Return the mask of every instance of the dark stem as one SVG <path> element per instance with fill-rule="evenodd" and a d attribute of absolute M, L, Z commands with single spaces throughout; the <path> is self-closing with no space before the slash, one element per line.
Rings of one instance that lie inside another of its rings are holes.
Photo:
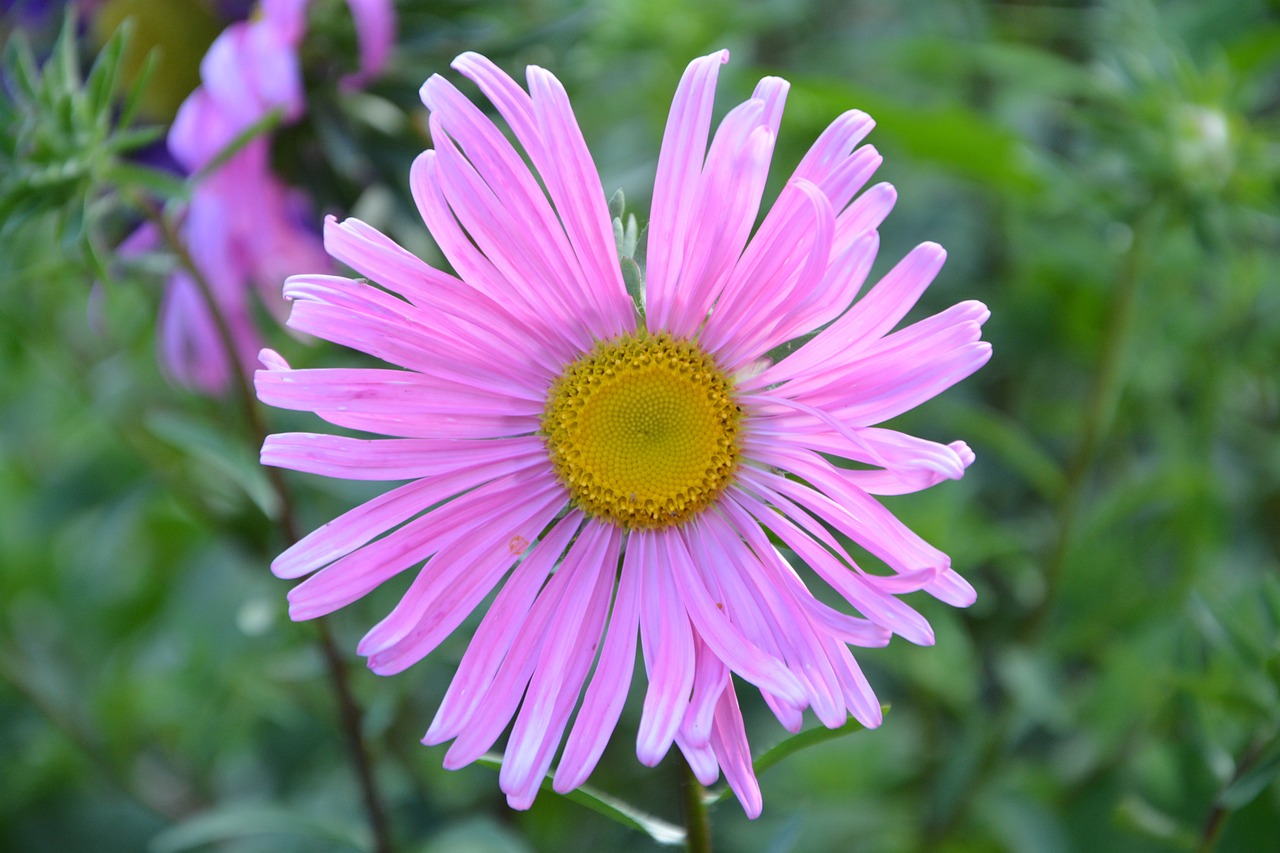
<path fill-rule="evenodd" d="M 313 619 L 317 627 L 330 683 L 338 709 L 340 722 L 361 789 L 373 838 L 375 853 L 392 853 L 392 845 L 382 800 L 362 732 L 362 712 L 351 689 L 345 666 L 325 619 Z M 220 341 L 234 368 L 233 372 L 235 392 L 255 443 L 260 447 L 267 437 L 267 430 L 248 373 L 236 353 L 235 340 L 210 284 L 192 257 L 180 235 L 158 206 L 145 197 L 134 197 L 135 201 L 147 217 L 160 231 L 166 243 L 192 278 L 211 312 Z M 281 469 L 264 465 L 272 489 L 278 501 L 277 523 L 287 544 L 293 544 L 300 538 L 291 491 Z"/>
<path fill-rule="evenodd" d="M 1231 810 L 1223 800 L 1223 794 L 1235 783 L 1253 769 L 1266 750 L 1271 738 L 1256 735 L 1242 754 L 1231 777 L 1224 785 L 1215 799 L 1214 804 L 1203 826 L 1197 853 L 1212 853 L 1216 848 L 1220 836 Z"/>
<path fill-rule="evenodd" d="M 682 793 L 686 834 L 686 850 L 690 853 L 711 853 L 712 848 L 711 844 L 710 825 L 704 788 L 694 775 L 686 759 L 682 754 L 678 756 L 680 768 L 680 781 Z"/>
<path fill-rule="evenodd" d="M 378 787 L 362 734 L 362 712 L 351 689 L 347 673 L 328 623 L 322 618 L 313 619 L 319 634 L 321 648 L 325 658 L 343 729 L 360 786 L 374 841 L 374 853 L 392 853 L 390 834 Z"/>

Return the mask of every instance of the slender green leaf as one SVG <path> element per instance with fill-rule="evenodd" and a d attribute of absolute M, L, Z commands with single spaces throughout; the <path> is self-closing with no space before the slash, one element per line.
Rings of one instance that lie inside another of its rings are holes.
<path fill-rule="evenodd" d="M 1280 773 L 1280 737 L 1273 737 L 1271 743 L 1265 748 L 1261 757 L 1255 765 L 1237 778 L 1225 789 L 1219 799 L 1222 805 L 1232 810 L 1238 810 L 1251 803 L 1254 799 L 1271 785 Z"/>
<path fill-rule="evenodd" d="M 584 785 L 562 796 L 587 807 L 629 828 L 645 833 L 657 844 L 665 846 L 682 846 L 685 842 L 685 829 L 648 814 L 621 800 Z M 477 759 L 477 763 L 495 769 L 500 769 L 502 765 L 502 756 L 489 752 Z M 552 785 L 553 774 L 547 774 L 541 785 L 541 790 L 554 792 Z"/>
<path fill-rule="evenodd" d="M 147 428 L 157 436 L 181 449 L 225 476 L 245 493 L 267 517 L 274 518 L 278 510 L 278 500 L 258 462 L 256 454 L 214 426 L 183 415 L 165 412 L 149 415 L 145 421 Z"/>
<path fill-rule="evenodd" d="M 191 177 L 192 183 L 197 183 L 220 168 L 246 145 L 258 136 L 266 135 L 274 131 L 281 123 L 283 116 L 281 109 L 274 109 L 257 121 L 251 124 L 233 138 L 212 160 Z"/>
<path fill-rule="evenodd" d="M 189 185 L 179 177 L 172 173 L 122 161 L 113 164 L 106 169 L 103 175 L 104 180 L 122 187 L 138 187 L 166 199 L 187 197 L 189 193 Z"/>
<path fill-rule="evenodd" d="M 863 725 L 850 717 L 843 726 L 833 729 L 818 727 L 802 731 L 785 739 L 768 750 L 753 761 L 754 772 L 759 775 L 791 755 L 804 749 L 846 736 L 866 729 Z M 718 803 L 729 796 L 730 790 L 726 785 L 707 794 L 708 804 Z M 882 713 L 888 714 L 890 705 L 882 705 Z"/>

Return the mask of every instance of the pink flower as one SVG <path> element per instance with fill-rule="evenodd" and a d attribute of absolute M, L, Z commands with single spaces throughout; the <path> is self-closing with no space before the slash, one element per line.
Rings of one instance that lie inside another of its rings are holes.
<path fill-rule="evenodd" d="M 235 344 L 229 355 L 207 300 L 188 271 L 178 272 L 169 280 L 161 310 L 159 341 L 161 365 L 174 380 L 207 393 L 219 393 L 227 387 L 238 362 L 251 371 L 263 342 L 253 319 L 255 290 L 268 310 L 283 314 L 278 284 L 291 273 L 330 268 L 318 235 L 305 225 L 306 202 L 270 172 L 268 136 L 256 136 L 196 184 L 180 230 Z M 298 120 L 306 110 L 298 50 L 305 31 L 307 0 L 263 0 L 258 17 L 230 25 L 215 41 L 201 63 L 202 85 L 183 102 L 168 135 L 169 150 L 180 164 L 192 173 L 206 169 L 244 132 L 277 109 L 286 123 Z M 363 84 L 382 68 L 394 38 L 394 11 L 389 0 L 348 0 L 356 22 L 361 51 L 361 70 L 341 81 L 344 87 Z"/>
<path fill-rule="evenodd" d="M 419 567 L 401 601 L 358 645 L 375 673 L 396 674 L 429 654 L 497 587 L 423 742 L 452 741 L 444 766 L 460 768 L 489 750 L 513 718 L 499 782 L 513 808 L 529 807 L 563 740 L 553 787 L 568 792 L 588 778 L 620 718 L 639 644 L 648 681 L 637 737 L 637 757 L 653 766 L 676 744 L 704 784 L 723 774 L 751 817 L 762 807 L 733 677 L 753 684 L 787 730 L 799 730 L 806 707 L 826 726 L 881 723 L 881 708 L 849 648 L 883 646 L 894 633 L 920 645 L 934 642 L 929 624 L 897 596 L 919 589 L 958 607 L 975 599 L 946 556 L 905 527 L 876 500 L 960 477 L 974 456 L 962 441 L 944 445 L 874 426 L 940 393 L 987 362 L 991 347 L 978 339 L 987 308 L 970 301 L 893 332 L 944 262 L 940 246 L 921 244 L 855 303 L 877 250 L 876 228 L 895 202 L 893 187 L 879 183 L 858 195 L 881 160 L 873 148 L 857 146 L 873 123 L 856 110 L 842 115 L 817 140 L 753 235 L 788 83 L 770 77 L 724 118 L 707 148 L 721 52 L 693 61 L 679 84 L 661 149 L 649 229 L 646 309 L 640 317 L 625 289 L 602 187 L 562 85 L 542 68 L 528 68 L 528 93 L 482 56 L 464 53 L 453 65 L 492 101 L 537 171 L 536 178 L 502 131 L 445 79 L 434 76 L 422 88 L 436 146 L 415 161 L 410 180 L 421 214 L 458 277 L 435 270 L 358 220 L 325 223 L 328 253 L 388 290 L 339 276 L 301 275 L 286 282 L 291 327 L 374 355 L 394 368 L 294 370 L 268 350 L 256 384 L 263 403 L 315 413 L 338 426 L 389 436 L 379 441 L 305 432 L 272 435 L 263 446 L 262 463 L 331 477 L 408 481 L 317 529 L 277 558 L 272 570 L 285 579 L 311 575 L 288 595 L 294 620 L 332 613 L 408 569 Z M 836 534 L 856 542 L 888 567 L 879 575 L 859 566 Z M 860 615 L 829 606 L 809 591 L 826 584 Z M 792 353 L 770 364 L 769 351 L 815 332 Z"/>

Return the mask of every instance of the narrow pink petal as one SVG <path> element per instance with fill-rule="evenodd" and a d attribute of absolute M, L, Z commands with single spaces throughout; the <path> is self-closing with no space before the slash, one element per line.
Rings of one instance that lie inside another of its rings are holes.
<path fill-rule="evenodd" d="M 729 670 L 717 655 L 708 648 L 695 632 L 695 650 L 696 664 L 690 706 L 681 724 L 677 740 L 683 750 L 685 746 L 704 748 L 709 742 L 715 705 L 730 676 Z"/>
<path fill-rule="evenodd" d="M 498 128 L 450 83 L 435 75 L 422 87 L 422 98 L 439 122 L 461 147 L 485 183 L 497 192 L 516 220 L 535 233 L 559 259 L 564 283 L 572 288 L 575 304 L 596 306 L 602 314 L 598 337 L 607 338 L 634 327 L 633 311 L 622 284 L 602 189 L 596 213 L 602 218 L 603 230 L 589 238 L 584 238 L 577 218 L 566 217 L 567 205 L 576 204 L 581 189 L 572 183 L 568 189 L 555 183 L 549 188 L 558 208 L 554 210 L 529 169 Z M 580 153 L 587 158 L 588 171 L 571 177 L 570 181 L 585 180 L 600 185 L 561 89 L 559 97 L 572 129 L 563 129 L 555 122 L 540 132 L 577 134 Z M 557 157 L 550 165 L 534 160 L 548 181 L 560 174 Z M 560 150 L 566 141 L 554 138 L 551 150 Z M 616 292 L 610 297 L 611 288 L 602 284 L 616 278 Z M 539 111 L 562 115 L 557 106 Z M 540 142 L 533 147 L 540 151 L 544 147 Z"/>
<path fill-rule="evenodd" d="M 835 165 L 847 158 L 858 143 L 867 136 L 876 124 L 868 115 L 859 110 L 850 110 L 836 118 L 819 136 L 802 159 L 793 176 L 817 182 L 814 177 L 824 175 Z"/>
<path fill-rule="evenodd" d="M 261 456 L 262 464 L 332 477 L 366 480 L 403 480 L 447 474 L 472 466 L 494 461 L 520 462 L 546 454 L 542 440 L 537 435 L 476 441 L 419 439 L 396 439 L 366 440 L 326 434 L 296 433 L 279 433 L 268 436 L 263 445 Z"/>
<path fill-rule="evenodd" d="M 698 181 L 706 153 L 719 66 L 728 61 L 729 53 L 723 50 L 693 61 L 684 72 L 672 103 L 660 151 L 651 207 L 646 276 L 647 307 L 649 322 L 656 328 L 666 328 L 687 247 L 685 241 L 693 211 L 687 203 L 687 192 Z"/>
<path fill-rule="evenodd" d="M 672 293 L 666 328 L 676 337 L 692 337 L 701 326 L 732 272 L 754 227 L 766 181 L 775 139 L 774 132 L 764 126 L 765 104 L 762 100 L 752 99 L 738 106 L 724 118 L 712 142 L 705 169 L 696 187 L 691 187 L 689 203 L 698 209 L 689 223 L 685 257 Z"/>
<path fill-rule="evenodd" d="M 537 432 L 543 406 L 537 402 L 488 392 L 413 371 L 340 369 L 257 371 L 254 380 L 260 402 L 281 408 L 314 412 L 333 423 L 382 435 L 412 438 L 495 438 Z"/>
<path fill-rule="evenodd" d="M 773 584 L 790 590 L 792 598 L 805 613 L 808 620 L 817 630 L 843 642 L 865 647 L 882 647 L 888 645 L 892 635 L 890 631 L 874 622 L 839 611 L 815 598 L 785 559 L 775 551 L 766 558 L 761 558 L 758 563 L 745 562 L 747 569 L 754 576 L 760 571 L 756 583 L 760 585 Z"/>
<path fill-rule="evenodd" d="M 789 183 L 749 244 L 707 323 L 702 336 L 703 343 L 728 370 L 763 354 L 769 331 L 788 317 L 794 306 L 822 281 L 829 260 L 834 230 L 834 213 L 827 198 L 813 185 L 804 180 Z"/>
<path fill-rule="evenodd" d="M 974 373 L 989 361 L 993 350 L 989 343 L 982 341 L 964 345 L 946 354 L 935 362 L 914 368 L 895 365 L 898 369 L 876 375 L 877 384 L 866 395 L 834 410 L 832 415 L 853 425 L 869 426 L 882 423 L 935 397 Z"/>
<path fill-rule="evenodd" d="M 592 525 L 584 529 L 559 570 L 578 573 L 562 601 L 509 738 L 500 774 L 500 784 L 514 808 L 527 808 L 546 773 L 598 647 L 617 568 L 622 531 L 614 526 Z"/>
<path fill-rule="evenodd" d="M 532 65 L 528 70 L 529 88 L 545 150 L 556 153 L 537 164 L 587 279 L 584 294 L 598 303 L 600 326 L 597 337 L 606 338 L 635 329 L 634 309 L 624 286 L 606 199 L 597 170 L 561 82 L 544 69 Z"/>
<path fill-rule="evenodd" d="M 836 401 L 849 401 L 870 396 L 869 388 L 893 387 L 881 379 L 887 365 L 893 365 L 898 373 L 914 370 L 945 359 L 958 349 L 981 339 L 981 326 L 990 315 L 984 304 L 974 301 L 963 302 L 881 338 L 861 341 L 831 356 L 819 367 L 811 368 L 806 376 L 787 383 L 782 389 L 789 397 L 801 397 L 807 402 L 828 405 Z"/>
<path fill-rule="evenodd" d="M 841 668 L 841 682 L 844 687 L 846 706 L 855 719 L 867 728 L 876 728 L 882 723 L 883 715 L 881 706 L 850 650 L 841 643 L 832 642 L 832 658 Z"/>
<path fill-rule="evenodd" d="M 541 414 L 543 406 L 539 401 L 501 396 L 483 390 L 448 382 L 422 373 L 400 370 L 329 368 L 279 372 L 259 370 L 255 382 L 260 401 L 276 407 L 302 411 L 322 411 L 357 409 L 364 414 L 397 414 L 404 417 L 437 416 L 452 413 L 459 415 L 474 414 L 524 416 Z"/>
<path fill-rule="evenodd" d="M 752 819 L 758 818 L 762 810 L 762 797 L 755 774 L 742 716 L 733 686 L 731 682 L 723 692 L 717 706 L 711 744 L 729 785 L 741 803 L 747 816 Z"/>
<path fill-rule="evenodd" d="M 664 326 L 676 337 L 691 337 L 698 330 L 741 254 L 756 221 L 788 85 L 777 78 L 767 78 L 760 83 L 754 96 L 730 111 L 718 126 L 699 179 L 684 189 L 685 204 L 696 210 L 683 237 L 686 251 L 672 293 L 672 308 Z"/>
<path fill-rule="evenodd" d="M 845 351 L 851 346 L 878 339 L 894 327 L 914 304 L 926 287 L 930 284 L 945 260 L 945 251 L 934 243 L 924 243 L 912 251 L 846 313 L 798 350 L 753 380 L 749 387 L 763 387 L 791 377 L 801 377 L 835 353 Z"/>
<path fill-rule="evenodd" d="M 397 664 L 420 643 L 432 644 L 444 638 L 452 628 L 439 628 L 463 602 L 470 601 L 477 585 L 484 585 L 486 593 L 564 507 L 562 487 L 541 470 L 512 476 L 469 492 L 438 508 L 420 520 L 432 520 L 445 531 L 435 539 L 439 546 L 393 610 L 361 639 L 357 651 L 369 659 L 369 667 L 376 672 Z M 467 512 L 446 512 L 456 502 L 468 502 Z M 491 573 L 499 573 L 485 585 L 484 580 Z M 468 498 L 483 490 L 484 498 Z M 467 613 L 480 601 L 477 596 Z M 324 572 L 311 580 L 319 580 Z"/>
<path fill-rule="evenodd" d="M 897 197 L 896 189 L 889 183 L 878 183 L 865 191 L 837 217 L 834 247 L 838 251 L 846 247 L 866 233 L 877 229 L 894 207 Z"/>
<path fill-rule="evenodd" d="M 569 735 L 555 776 L 554 789 L 561 794 L 582 785 L 596 765 L 621 714 L 632 678 L 640 616 L 643 576 L 648 559 L 647 550 L 653 544 L 650 537 L 635 535 L 628 538 L 608 629 L 600 657 L 573 728 Z"/>
<path fill-rule="evenodd" d="M 462 229 L 450 208 L 441 186 L 436 151 L 428 148 L 415 158 L 410 171 L 410 186 L 417 208 L 429 231 L 447 260 L 461 279 L 490 298 L 505 305 L 509 311 L 524 319 L 528 316 L 528 302 L 517 290 L 513 293 L 510 285 L 471 241 Z"/>
<path fill-rule="evenodd" d="M 535 162 L 542 161 L 547 153 L 542 148 L 531 98 L 513 79 L 487 58 L 475 52 L 465 52 L 453 60 L 452 67 L 477 84 L 481 91 L 494 105 Z"/>
<path fill-rule="evenodd" d="M 947 604 L 958 607 L 969 607 L 977 600 L 977 593 L 973 586 L 955 571 L 950 568 L 938 574 L 932 582 L 924 587 L 925 591 Z"/>
<path fill-rule="evenodd" d="M 774 629 L 774 633 L 784 651 L 784 659 L 789 672 L 798 682 L 803 692 L 796 704 L 809 704 L 825 725 L 831 721 L 842 722 L 845 716 L 839 698 L 839 689 L 821 642 L 803 609 L 786 594 L 786 588 L 769 583 L 759 584 L 760 575 L 749 579 L 753 566 L 760 568 L 757 559 L 738 558 L 730 571 L 724 560 L 708 561 L 702 568 L 706 574 L 715 576 L 715 584 L 722 591 L 737 585 L 743 591 L 734 597 L 739 601 L 749 596 Z M 717 537 L 723 542 L 731 542 L 738 537 L 712 517 L 707 523 L 702 535 Z M 722 547 L 725 553 L 730 549 Z"/>
<path fill-rule="evenodd" d="M 585 517 L 576 509 L 557 522 L 551 530 L 534 544 L 503 586 L 469 643 L 452 681 L 423 740 L 424 744 L 435 745 L 457 736 L 477 712 L 482 712 L 480 701 L 493 680 L 517 633 L 527 618 L 542 586 L 558 563 L 570 541 L 582 526 Z"/>
<path fill-rule="evenodd" d="M 389 363 L 504 393 L 540 400 L 544 396 L 548 378 L 545 369 L 513 359 L 494 359 L 492 349 L 458 334 L 458 327 L 442 331 L 439 317 L 431 318 L 411 305 L 376 288 L 347 279 L 315 275 L 290 277 L 285 286 L 286 298 L 294 300 L 288 324 L 290 328 L 368 353 Z"/>
<path fill-rule="evenodd" d="M 702 519 L 702 535 L 691 536 L 691 543 L 708 589 L 723 603 L 728 617 L 756 645 L 775 659 L 784 660 L 789 649 L 785 631 L 767 610 L 761 608 L 757 600 L 743 583 L 721 583 L 727 573 L 710 571 L 710 567 L 723 563 L 728 566 L 741 568 L 757 558 L 740 537 L 753 537 L 764 540 L 756 522 L 748 521 L 750 527 L 740 531 L 735 524 L 717 525 L 709 514 Z M 799 731 L 803 722 L 802 711 L 808 704 L 807 697 L 796 700 L 782 697 L 763 689 L 762 696 L 781 724 L 789 731 Z"/>
<path fill-rule="evenodd" d="M 427 655 L 473 611 L 518 558 L 520 546 L 536 538 L 565 506 L 553 489 L 526 486 L 525 494 L 510 500 L 506 515 L 491 516 L 488 523 L 472 526 L 467 535 L 445 545 L 431 557 L 395 608 L 361 640 L 357 651 L 368 658 L 369 669 L 382 675 L 398 673 Z"/>
<path fill-rule="evenodd" d="M 272 573 L 281 578 L 296 578 L 309 573 L 350 553 L 432 505 L 428 495 L 433 484 L 431 480 L 415 480 L 361 504 L 312 531 L 279 555 L 271 564 Z"/>
<path fill-rule="evenodd" d="M 932 645 L 933 634 L 926 621 L 911 608 L 896 598 L 880 591 L 802 532 L 781 515 L 770 510 L 743 491 L 734 491 L 733 500 L 724 502 L 726 511 L 732 517 L 745 510 L 761 524 L 771 530 L 826 582 L 864 615 L 912 642 L 922 645 Z M 751 522 L 744 519 L 738 522 L 740 527 Z"/>
<path fill-rule="evenodd" d="M 340 222 L 333 215 L 325 218 L 324 233 L 325 249 L 336 259 L 346 264 L 360 274 L 401 295 L 419 307 L 445 312 L 453 316 L 478 319 L 482 327 L 493 328 L 504 321 L 510 322 L 509 315 L 495 303 L 457 278 L 433 268 L 374 228 L 357 219 L 349 218 Z"/>
<path fill-rule="evenodd" d="M 339 86 L 348 91 L 364 87 L 381 72 L 390 54 L 395 38 L 396 20 L 395 9 L 392 0 L 346 0 L 354 19 L 360 57 L 359 70 L 342 78 Z"/>
<path fill-rule="evenodd" d="M 719 766 L 713 749 L 710 744 L 710 732 L 705 742 L 698 744 L 693 743 L 685 733 L 685 727 L 682 726 L 675 739 L 675 743 L 685 758 L 694 776 L 702 786 L 712 786 L 719 778 Z M 715 698 L 718 702 L 719 693 Z"/>
<path fill-rule="evenodd" d="M 541 482 L 540 472 L 524 472 L 485 483 L 413 520 L 391 533 L 352 552 L 320 570 L 289 592 L 290 618 L 299 621 L 330 613 L 362 597 L 402 571 L 457 543 L 478 526 L 478 513 L 499 511 L 516 504 L 535 504 L 530 511 L 536 513 L 539 500 L 561 507 L 563 498 L 551 484 Z M 506 542 L 508 548 L 522 537 L 529 540 L 529 531 L 517 530 Z M 369 644 L 362 644 L 361 653 L 369 651 Z"/>
<path fill-rule="evenodd" d="M 815 453 L 787 453 L 787 469 L 803 478 L 811 485 L 806 486 L 784 477 L 761 472 L 759 480 L 818 515 L 844 533 L 900 574 L 925 571 L 937 574 L 949 568 L 950 562 L 946 555 L 923 540 L 873 498 L 857 489 L 842 478 L 839 470 Z"/>
<path fill-rule="evenodd" d="M 475 245 L 463 229 L 444 192 L 436 150 L 426 150 L 415 159 L 410 172 L 411 191 L 421 216 L 449 263 L 467 283 L 501 305 L 524 325 L 529 334 L 542 342 L 545 348 L 567 362 L 582 351 L 574 315 L 557 303 L 543 299 L 531 288 L 513 285 Z"/>
<path fill-rule="evenodd" d="M 640 626 L 642 651 L 649 679 L 637 739 L 637 757 L 646 765 L 655 766 L 668 751 L 687 708 L 695 669 L 692 631 L 687 613 L 682 605 L 663 546 L 658 535 L 647 531 L 631 533 L 630 542 L 642 537 L 648 541 L 644 547 L 644 576 Z"/>
<path fill-rule="evenodd" d="M 456 769 L 472 762 L 489 749 L 501 734 L 516 711 L 531 677 L 553 621 L 559 610 L 559 605 L 566 594 L 571 580 L 569 573 L 556 571 L 539 594 L 517 634 L 498 671 L 481 700 L 478 712 L 472 715 L 467 726 L 460 731 L 444 759 L 445 769 Z"/>
<path fill-rule="evenodd" d="M 658 535 L 664 541 L 666 561 L 675 580 L 675 588 L 692 624 L 709 649 L 736 673 L 764 690 L 796 704 L 805 703 L 805 691 L 782 661 L 767 654 L 750 641 L 725 615 L 722 602 L 714 601 L 703 584 L 698 572 L 692 565 L 688 547 L 678 529 Z M 712 557 L 717 556 L 711 547 Z"/>
<path fill-rule="evenodd" d="M 582 301 L 566 258 L 544 239 L 534 234 L 508 210 L 495 189 L 486 185 L 446 133 L 434 115 L 431 119 L 439 183 L 449 207 L 470 238 L 506 281 L 513 283 L 507 292 L 526 290 L 525 298 L 536 293 L 537 300 L 555 306 L 560 313 L 570 316 L 586 315 L 571 329 L 560 330 L 567 336 L 573 335 L 580 348 L 588 348 L 592 332 L 603 331 L 602 337 L 608 337 L 608 329 L 602 329 L 598 310 Z"/>

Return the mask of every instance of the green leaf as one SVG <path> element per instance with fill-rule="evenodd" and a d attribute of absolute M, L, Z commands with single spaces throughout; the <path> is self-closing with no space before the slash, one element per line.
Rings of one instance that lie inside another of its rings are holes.
<path fill-rule="evenodd" d="M 802 731 L 785 739 L 765 752 L 753 761 L 754 772 L 759 775 L 793 754 L 810 747 L 843 737 L 853 733 L 865 730 L 865 726 L 850 716 L 845 724 L 835 729 L 816 727 Z M 715 804 L 729 796 L 730 790 L 727 785 L 707 794 L 707 804 Z M 882 713 L 887 714 L 891 706 L 882 704 Z"/>
<path fill-rule="evenodd" d="M 1238 810 L 1249 804 L 1275 780 L 1280 772 L 1280 738 L 1274 738 L 1256 765 L 1231 782 L 1219 798 L 1222 805 L 1231 810 Z"/>
<path fill-rule="evenodd" d="M 866 729 L 862 724 L 850 717 L 844 725 L 835 729 L 819 727 L 800 732 L 785 739 L 768 750 L 753 762 L 756 773 L 760 774 L 798 751 Z M 886 703 L 882 708 L 882 713 L 887 714 L 891 707 Z"/>
<path fill-rule="evenodd" d="M 643 316 L 644 310 L 644 293 L 643 278 L 639 267 L 635 260 L 629 257 L 622 257 L 620 263 L 625 287 L 638 312 Z"/>
<path fill-rule="evenodd" d="M 368 851 L 373 848 L 368 839 L 354 830 L 330 824 L 274 806 L 252 805 L 236 805 L 205 812 L 157 834 L 148 846 L 150 853 L 180 853 L 212 844 L 271 834 L 313 839 L 336 843 L 355 851 Z"/>
<path fill-rule="evenodd" d="M 283 112 L 278 108 L 271 111 L 236 135 L 211 161 L 191 177 L 192 183 L 197 183 L 215 172 L 252 140 L 258 136 L 271 133 L 282 123 Z"/>
<path fill-rule="evenodd" d="M 148 87 L 159 63 L 160 55 L 158 49 L 152 49 L 146 55 L 133 81 L 125 92 L 120 109 L 119 126 L 124 127 L 131 126 L 136 117 L 146 95 Z"/>
<path fill-rule="evenodd" d="M 133 29 L 131 21 L 126 21 L 115 32 L 97 56 L 87 76 L 84 88 L 90 110 L 104 124 L 110 121 L 110 111 L 112 99 L 119 79 L 121 62 Z"/>
<path fill-rule="evenodd" d="M 611 219 L 620 222 L 625 210 L 625 196 L 622 189 L 617 189 L 610 199 L 608 203 L 608 208 Z"/>
<path fill-rule="evenodd" d="M 257 458 L 257 454 L 228 436 L 225 432 L 210 424 L 178 414 L 162 412 L 147 416 L 145 421 L 146 427 L 158 437 L 185 451 L 193 458 L 225 476 L 245 493 L 268 518 L 275 518 L 278 512 L 278 500 Z"/>
<path fill-rule="evenodd" d="M 644 833 L 657 844 L 664 846 L 682 846 L 685 842 L 685 829 L 648 814 L 625 802 L 584 785 L 563 795 L 554 792 L 552 785 L 553 773 L 548 773 L 542 783 L 540 788 L 585 806 L 624 826 Z M 502 757 L 493 753 L 488 753 L 477 759 L 477 763 L 495 769 L 501 769 Z"/>
<path fill-rule="evenodd" d="M 186 198 L 189 194 L 189 186 L 186 181 L 171 173 L 128 162 L 121 161 L 113 164 L 104 171 L 104 179 L 121 187 L 137 187 L 168 200 L 174 198 Z"/>

